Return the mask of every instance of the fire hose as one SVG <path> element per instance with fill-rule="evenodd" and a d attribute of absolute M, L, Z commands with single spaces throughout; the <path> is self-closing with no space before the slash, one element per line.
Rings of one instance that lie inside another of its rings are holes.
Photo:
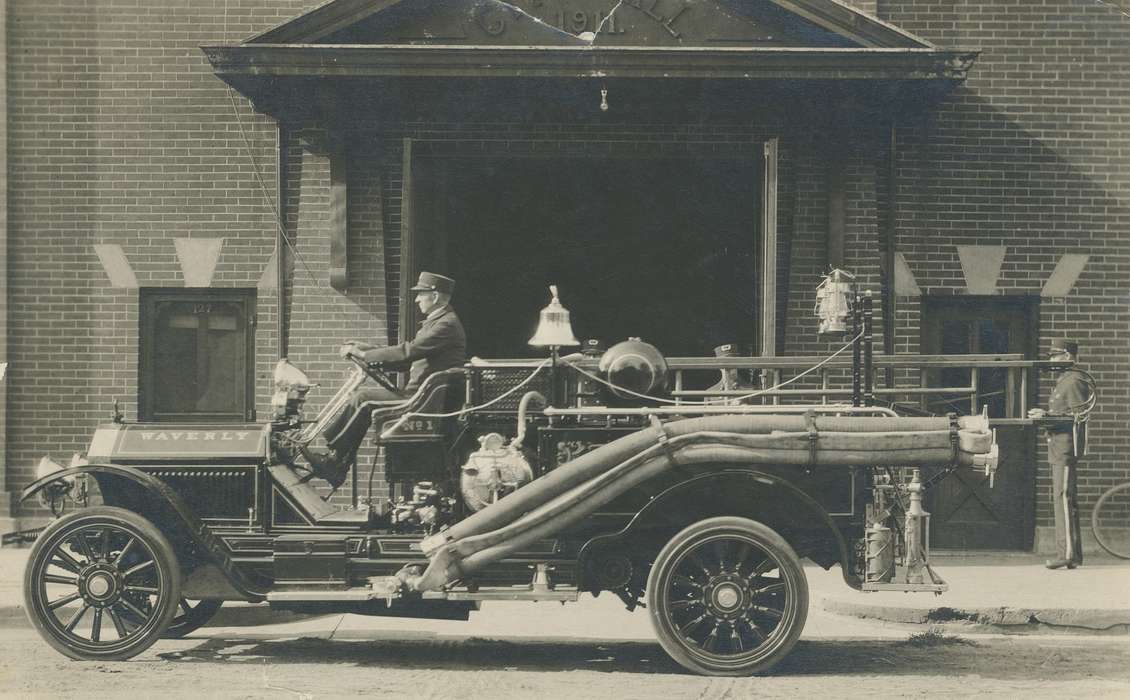
<path fill-rule="evenodd" d="M 818 417 L 810 416 L 729 416 L 686 419 L 660 425 L 628 435 L 573 460 L 444 531 L 421 542 L 431 562 L 421 574 L 416 564 L 400 571 L 386 587 L 414 591 L 436 590 L 533 543 L 565 529 L 635 486 L 676 466 L 716 463 L 752 463 L 804 466 L 874 466 L 915 464 L 921 466 L 991 466 L 992 434 L 984 417 L 970 416 L 951 421 L 947 418 L 898 418 Z"/>

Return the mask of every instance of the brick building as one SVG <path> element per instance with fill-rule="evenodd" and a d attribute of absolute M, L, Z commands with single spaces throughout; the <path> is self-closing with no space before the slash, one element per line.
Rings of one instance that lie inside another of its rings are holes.
<path fill-rule="evenodd" d="M 1084 509 L 1110 484 L 1130 478 L 1126 458 L 1130 373 L 1130 14 L 1116 4 L 1081 0 L 897 0 L 844 4 L 829 0 L 535 0 L 361 1 L 257 0 L 239 3 L 8 0 L 6 10 L 6 204 L 4 226 L 6 410 L 1 414 L 0 531 L 30 525 L 44 517 L 36 505 L 13 502 L 41 455 L 78 453 L 118 399 L 127 419 L 247 421 L 266 414 L 273 361 L 283 353 L 323 385 L 317 403 L 342 376 L 335 345 L 348 337 L 394 342 L 413 319 L 405 288 L 420 267 L 452 273 L 474 354 L 520 355 L 551 281 L 559 284 L 579 333 L 611 341 L 639 334 L 673 355 L 704 355 L 718 342 L 742 341 L 764 354 L 815 355 L 837 346 L 817 338 L 811 311 L 819 275 L 831 264 L 852 270 L 879 300 L 883 346 L 899 353 L 1019 352 L 1034 358 L 1065 333 L 1076 337 L 1102 392 L 1080 485 Z M 1051 526 L 1050 477 L 1032 431 L 1011 436 L 1011 473 L 994 493 L 975 485 L 942 494 L 933 509 L 952 521 L 942 546 L 1042 549 Z"/>

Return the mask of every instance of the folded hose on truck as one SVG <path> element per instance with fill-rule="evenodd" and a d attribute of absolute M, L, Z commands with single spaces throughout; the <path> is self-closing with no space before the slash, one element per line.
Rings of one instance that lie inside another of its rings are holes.
<path fill-rule="evenodd" d="M 679 420 L 645 429 L 603 446 L 562 466 L 421 544 L 431 563 L 420 575 L 407 568 L 396 576 L 403 587 L 413 591 L 436 590 L 535 542 L 567 528 L 625 492 L 675 466 L 716 463 L 812 466 L 971 466 L 992 448 L 992 434 L 985 417 L 965 416 L 954 422 L 947 418 L 748 416 L 716 416 Z"/>

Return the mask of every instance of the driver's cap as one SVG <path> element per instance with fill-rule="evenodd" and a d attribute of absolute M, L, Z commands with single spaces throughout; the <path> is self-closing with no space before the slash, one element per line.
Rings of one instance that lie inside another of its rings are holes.
<path fill-rule="evenodd" d="M 454 289 L 455 281 L 449 277 L 426 271 L 421 271 L 417 284 L 410 289 L 415 292 L 430 291 L 448 294 L 452 294 Z"/>

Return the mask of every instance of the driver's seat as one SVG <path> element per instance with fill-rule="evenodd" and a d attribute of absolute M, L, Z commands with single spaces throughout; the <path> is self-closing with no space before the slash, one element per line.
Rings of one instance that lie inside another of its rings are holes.
<path fill-rule="evenodd" d="M 379 442 L 388 442 L 397 439 L 425 439 L 442 437 L 445 420 L 427 416 L 452 412 L 458 408 L 458 403 L 448 397 L 456 398 L 459 392 L 451 390 L 457 381 L 465 379 L 465 370 L 459 367 L 439 371 L 427 376 L 407 403 L 368 402 L 362 406 L 371 407 L 371 424 L 376 427 L 378 436 L 407 413 L 426 414 L 418 419 L 411 418 L 397 428 L 394 434 Z"/>
<path fill-rule="evenodd" d="M 464 370 L 460 367 L 429 374 L 411 405 L 391 411 L 373 410 L 373 425 L 377 428 L 375 441 L 384 451 L 384 477 L 387 482 L 412 482 L 441 478 L 447 473 L 450 443 L 455 432 L 456 422 L 454 418 L 435 418 L 428 415 L 452 413 L 461 408 L 466 399 Z M 411 417 L 400 423 L 395 423 L 406 413 L 426 414 L 419 417 Z"/>

